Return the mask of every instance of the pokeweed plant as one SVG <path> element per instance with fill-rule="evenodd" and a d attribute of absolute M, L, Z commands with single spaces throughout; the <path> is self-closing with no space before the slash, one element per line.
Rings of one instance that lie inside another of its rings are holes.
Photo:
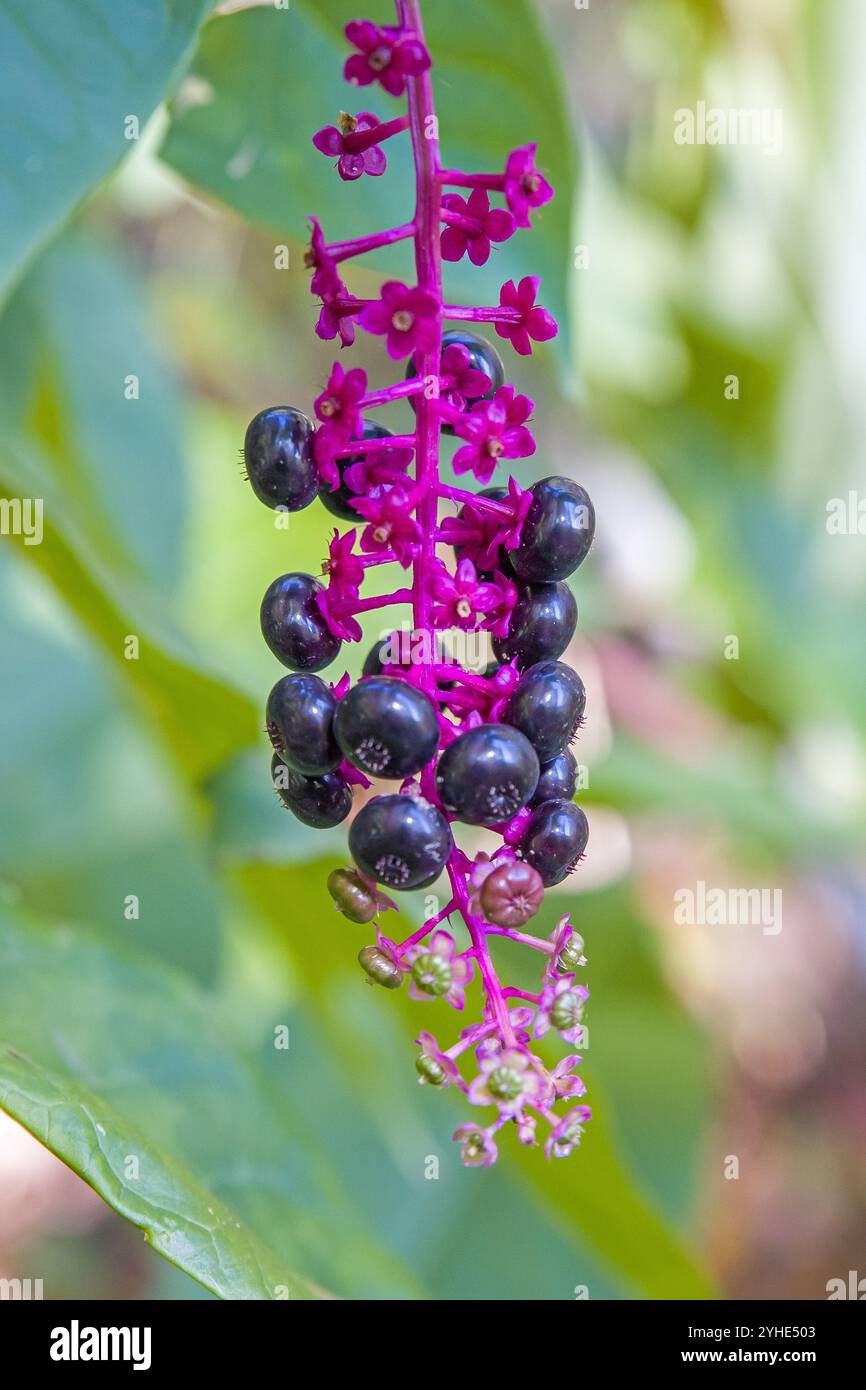
<path fill-rule="evenodd" d="M 464 1009 L 466 985 L 479 972 L 484 1015 L 445 1047 L 428 1030 L 419 1033 L 416 1065 L 421 1082 L 459 1090 L 494 1119 L 465 1122 L 455 1131 L 464 1164 L 487 1167 L 497 1159 L 497 1133 L 511 1121 L 521 1142 L 536 1145 L 539 1119 L 545 1124 L 547 1157 L 571 1154 L 589 1117 L 575 1052 L 550 1070 L 532 1050 L 531 1042 L 554 1028 L 567 1044 L 579 1045 L 587 988 L 577 980 L 585 945 L 565 915 L 546 939 L 521 930 L 538 911 L 545 891 L 573 870 L 588 844 L 587 817 L 574 802 L 576 763 L 569 749 L 583 718 L 586 694 L 580 676 L 559 660 L 574 632 L 578 613 L 566 579 L 585 558 L 594 536 L 594 510 L 585 490 L 566 477 L 547 477 L 524 492 L 514 480 L 488 487 L 501 461 L 533 454 L 532 401 L 509 385 L 496 347 L 473 331 L 444 324 L 487 324 L 521 356 L 557 334 L 556 320 L 538 303 L 538 278 L 505 283 L 495 307 L 454 306 L 443 302 L 442 261 L 485 264 L 496 244 L 531 226 L 531 214 L 554 197 L 529 144 L 510 152 L 502 174 L 443 168 L 419 0 L 397 0 L 394 26 L 355 20 L 344 31 L 354 51 L 344 66 L 348 83 L 406 96 L 407 114 L 385 122 L 364 109 L 316 132 L 313 143 L 345 182 L 386 173 L 385 142 L 409 131 L 416 175 L 415 213 L 403 226 L 331 243 L 314 216 L 307 260 L 320 309 L 316 333 L 349 348 L 357 328 L 382 337 L 391 360 L 408 362 L 404 380 L 370 391 L 365 371 L 335 362 L 310 418 L 294 407 L 269 407 L 250 422 L 243 447 L 247 475 L 257 496 L 271 507 L 295 512 L 319 497 L 332 516 L 357 525 L 333 536 L 320 580 L 296 571 L 275 579 L 261 605 L 265 642 L 289 672 L 270 691 L 265 719 L 273 747 L 272 778 L 283 804 L 308 826 L 333 827 L 350 817 L 355 791 L 377 779 L 399 782 L 399 790 L 366 798 L 349 825 L 352 865 L 332 872 L 327 885 L 339 909 L 355 923 L 371 923 L 395 905 L 385 892 L 425 888 L 447 874 L 449 900 L 406 939 L 397 943 L 381 931 L 358 954 L 369 980 L 392 990 L 408 979 L 411 997 Z M 361 640 L 360 613 L 401 604 L 412 605 L 412 634 L 393 632 L 368 655 L 361 679 L 328 685 L 316 673 L 335 662 L 343 643 Z M 340 275 L 344 261 L 408 238 L 414 241 L 417 284 L 388 280 L 375 300 L 352 296 Z M 491 940 L 501 935 L 540 954 L 543 977 L 536 993 L 502 985 L 491 955 Z M 468 668 L 441 640 L 444 633 L 489 632 L 495 659 L 482 671 Z M 454 823 L 491 829 L 501 841 L 493 853 L 470 856 L 454 842 Z M 383 596 L 360 597 L 365 572 L 383 564 L 407 571 L 407 582 Z M 450 485 L 439 476 L 441 434 L 459 438 L 452 469 L 485 485 L 476 493 Z M 394 434 L 365 412 L 408 400 L 416 417 L 412 433 Z M 462 948 L 442 924 L 462 921 L 469 944 Z M 443 546 L 455 553 L 453 572 L 436 552 Z"/>

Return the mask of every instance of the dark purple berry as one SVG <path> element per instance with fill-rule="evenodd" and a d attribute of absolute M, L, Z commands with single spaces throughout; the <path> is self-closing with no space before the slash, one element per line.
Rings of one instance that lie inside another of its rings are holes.
<path fill-rule="evenodd" d="M 247 427 L 244 445 L 244 456 L 247 474 L 255 495 L 270 508 L 283 508 L 291 512 L 301 510 L 313 501 L 319 489 L 319 476 L 313 454 L 314 426 L 310 419 L 292 407 L 274 407 L 258 413 Z"/>
<path fill-rule="evenodd" d="M 485 724 L 459 735 L 444 751 L 437 767 L 436 785 L 446 811 L 462 821 L 477 825 L 492 826 L 508 821 L 527 803 L 536 787 L 540 769 L 537 756 L 531 744 L 519 731 L 504 724 Z"/>
<path fill-rule="evenodd" d="M 441 873 L 452 847 L 451 834 L 446 820 L 440 811 L 424 799 L 410 795 L 392 794 L 374 798 L 362 807 L 349 829 L 349 846 L 353 857 L 364 874 L 396 890 L 407 890 L 430 885 Z"/>
<path fill-rule="evenodd" d="M 359 523 L 359 513 L 351 506 L 352 501 L 364 495 L 351 490 L 343 480 L 346 469 L 352 465 L 362 461 L 364 454 L 359 442 L 359 453 L 334 460 L 340 475 L 341 485 L 333 490 L 328 483 L 322 484 L 319 494 L 320 499 L 328 511 L 338 518 Z M 372 420 L 364 418 L 362 440 L 380 439 L 392 436 L 392 431 Z"/>
<path fill-rule="evenodd" d="M 589 831 L 586 815 L 576 803 L 559 800 L 549 800 L 538 806 L 533 812 L 517 848 L 518 854 L 540 874 L 546 888 L 560 883 L 574 867 L 586 847 Z"/>
<path fill-rule="evenodd" d="M 529 804 L 533 808 L 546 800 L 555 799 L 570 801 L 575 796 L 577 777 L 577 763 L 571 751 L 567 749 L 549 761 L 542 764 L 538 783 L 534 794 Z"/>
<path fill-rule="evenodd" d="M 490 381 L 490 390 L 483 395 L 467 401 L 467 406 L 471 406 L 479 400 L 490 400 L 498 389 L 505 383 L 505 373 L 503 363 L 495 347 L 487 340 L 481 336 L 465 330 L 449 330 L 442 335 L 442 355 L 451 344 L 458 344 L 466 347 L 470 356 L 470 365 L 472 369 L 482 372 Z M 406 380 L 418 376 L 418 370 L 413 356 L 407 365 Z M 442 433 L 454 435 L 454 428 L 449 422 L 443 421 Z M 416 409 L 415 397 L 410 397 L 411 408 Z"/>
<path fill-rule="evenodd" d="M 343 758 L 334 736 L 333 725 L 337 702 L 330 688 L 315 674 L 294 673 L 281 678 L 271 690 L 266 707 L 266 727 L 274 749 L 293 769 L 307 776 L 320 776 L 335 769 Z"/>
<path fill-rule="evenodd" d="M 357 768 L 369 776 L 390 779 L 402 779 L 413 775 L 435 756 L 439 740 L 439 723 L 435 707 L 427 696 L 402 678 L 380 675 L 369 677 L 357 683 L 338 704 L 334 725 L 336 739 L 346 758 Z"/>
<path fill-rule="evenodd" d="M 542 764 L 547 763 L 564 749 L 576 733 L 585 708 L 586 694 L 582 680 L 577 673 L 565 664 L 555 660 L 545 660 L 537 663 L 525 671 L 509 699 L 502 717 L 503 721 L 519 729 L 532 743 Z"/>
<path fill-rule="evenodd" d="M 549 477 L 534 484 L 530 490 L 534 497 L 523 524 L 520 545 L 510 553 L 515 575 L 529 582 L 556 581 L 565 579 L 580 565 L 589 550 L 594 536 L 595 516 L 592 503 L 584 488 L 567 478 Z"/>
<path fill-rule="evenodd" d="M 331 633 L 316 602 L 316 596 L 324 587 L 309 574 L 291 573 L 276 579 L 267 590 L 261 605 L 261 629 L 267 645 L 282 664 L 295 671 L 318 671 L 329 665 L 339 652 L 342 641 Z"/>
<path fill-rule="evenodd" d="M 271 765 L 272 780 L 284 805 L 303 823 L 314 828 L 331 828 L 341 823 L 348 815 L 352 806 L 352 789 L 340 772 L 332 771 L 320 777 L 308 777 L 287 766 L 275 753 Z"/>
<path fill-rule="evenodd" d="M 515 657 L 522 670 L 540 661 L 559 657 L 569 644 L 577 623 L 577 606 L 573 595 L 565 581 L 551 584 L 529 584 L 519 589 L 518 598 L 511 615 L 508 635 L 504 638 L 494 638 L 492 644 L 495 655 L 503 663 Z"/>
<path fill-rule="evenodd" d="M 508 928 L 519 928 L 538 912 L 543 899 L 544 885 L 538 872 L 526 862 L 515 860 L 503 864 L 493 870 L 484 880 L 479 895 L 481 908 L 487 921 Z"/>

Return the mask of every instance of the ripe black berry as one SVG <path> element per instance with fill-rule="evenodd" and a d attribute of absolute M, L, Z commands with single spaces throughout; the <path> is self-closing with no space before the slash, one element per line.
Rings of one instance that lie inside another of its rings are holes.
<path fill-rule="evenodd" d="M 439 725 L 435 707 L 425 694 L 399 677 L 380 675 L 366 678 L 355 685 L 338 704 L 334 725 L 336 739 L 346 758 L 356 767 L 369 776 L 401 780 L 416 773 L 435 755 L 439 739 Z"/>
<path fill-rule="evenodd" d="M 365 455 L 359 446 L 359 453 L 335 460 L 342 484 L 334 490 L 326 483 L 322 485 L 319 496 L 325 507 L 336 517 L 359 523 L 359 513 L 351 506 L 352 501 L 363 495 L 353 491 L 342 481 L 347 468 L 361 461 Z M 374 421 L 364 418 L 362 440 L 369 440 L 390 437 L 394 432 Z"/>
<path fill-rule="evenodd" d="M 459 819 L 471 824 L 493 826 L 510 820 L 528 801 L 536 786 L 540 770 L 537 756 L 531 744 L 519 731 L 504 724 L 486 724 L 463 733 L 450 744 L 442 755 L 436 773 L 436 786 L 446 810 Z"/>
<path fill-rule="evenodd" d="M 533 812 L 517 848 L 520 856 L 540 874 L 546 888 L 562 881 L 575 865 L 587 845 L 589 830 L 588 821 L 582 809 L 573 802 L 550 800 L 538 806 Z"/>
<path fill-rule="evenodd" d="M 542 764 L 548 762 L 563 750 L 576 732 L 585 709 L 586 695 L 582 680 L 576 672 L 557 660 L 544 660 L 533 665 L 523 675 L 509 699 L 502 717 L 503 721 L 519 729 L 532 743 Z"/>
<path fill-rule="evenodd" d="M 423 799 L 408 795 L 392 794 L 374 798 L 361 809 L 350 827 L 349 846 L 354 859 L 366 875 L 396 890 L 407 890 L 430 885 L 442 871 L 452 846 L 451 834 L 446 820 L 438 809 Z"/>
<path fill-rule="evenodd" d="M 297 771 L 307 776 L 320 776 L 335 769 L 341 760 L 341 752 L 334 736 L 333 725 L 337 702 L 330 688 L 315 674 L 294 673 L 281 678 L 271 690 L 266 707 L 266 727 L 274 748 L 284 761 Z"/>
<path fill-rule="evenodd" d="M 272 652 L 285 666 L 297 671 L 318 671 L 330 664 L 340 650 L 341 642 L 328 628 L 316 602 L 316 596 L 324 587 L 311 576 L 303 573 L 291 573 L 276 579 L 267 590 L 261 605 L 261 629 L 266 642 Z"/>
<path fill-rule="evenodd" d="M 442 355 L 450 345 L 457 344 L 467 347 L 470 357 L 470 365 L 472 369 L 482 372 L 491 381 L 490 390 L 480 397 L 473 397 L 467 403 L 472 406 L 478 400 L 490 400 L 496 391 L 505 383 L 505 371 L 502 361 L 495 347 L 487 340 L 481 336 L 465 330 L 449 330 L 442 335 Z M 418 372 L 414 357 L 411 357 L 407 366 L 406 379 L 417 376 Z M 442 422 L 442 433 L 454 435 L 454 427 L 447 421 Z M 414 397 L 409 397 L 414 411 L 416 405 Z"/>
<path fill-rule="evenodd" d="M 518 576 L 531 582 L 564 580 L 577 568 L 586 556 L 594 537 L 595 517 L 592 503 L 584 488 L 567 478 L 551 477 L 538 482 L 530 488 L 533 499 L 523 525 L 520 544 L 511 554 L 513 569 Z"/>
<path fill-rule="evenodd" d="M 244 459 L 249 480 L 256 496 L 271 508 L 281 507 L 293 512 L 303 509 L 313 501 L 319 489 L 319 477 L 313 454 L 314 426 L 310 419 L 292 407 L 273 407 L 257 414 L 247 428 L 244 445 Z"/>
<path fill-rule="evenodd" d="M 577 776 L 577 763 L 571 752 L 567 749 L 549 761 L 542 764 L 538 783 L 534 794 L 529 804 L 533 808 L 546 800 L 555 799 L 571 801 L 575 795 Z"/>
<path fill-rule="evenodd" d="M 271 765 L 272 779 L 284 805 L 303 823 L 314 828 L 331 828 L 341 823 L 348 815 L 352 806 L 352 789 L 340 772 L 332 771 L 320 777 L 308 777 L 287 766 L 275 753 Z"/>
<path fill-rule="evenodd" d="M 520 668 L 526 668 L 541 660 L 557 658 L 562 654 L 572 637 L 577 623 L 577 606 L 573 595 L 566 582 L 530 584 L 521 588 L 511 618 L 508 636 L 504 638 L 494 638 L 492 644 L 495 655 L 503 663 L 515 657 Z"/>

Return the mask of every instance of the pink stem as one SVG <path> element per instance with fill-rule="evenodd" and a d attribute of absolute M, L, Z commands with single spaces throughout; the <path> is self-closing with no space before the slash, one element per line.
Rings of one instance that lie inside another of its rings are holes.
<path fill-rule="evenodd" d="M 345 608 L 348 613 L 356 614 L 387 606 L 412 602 L 412 592 L 408 589 L 402 589 L 385 596 L 377 596 L 358 600 Z"/>
<path fill-rule="evenodd" d="M 426 379 L 421 377 L 414 377 L 407 380 L 368 394 L 361 398 L 359 405 L 360 409 L 372 408 L 389 403 L 396 400 L 417 395 L 425 390 L 427 383 Z M 456 379 L 453 375 L 447 374 L 439 377 L 439 391 L 450 389 L 455 383 Z"/>
<path fill-rule="evenodd" d="M 428 934 L 455 910 L 456 904 L 452 899 L 440 912 L 428 920 L 405 940 L 396 947 L 399 955 L 425 938 Z"/>
<path fill-rule="evenodd" d="M 464 231 L 470 236 L 478 236 L 482 230 L 482 225 L 479 219 L 444 208 L 441 211 L 441 220 L 447 224 L 458 228 Z"/>
<path fill-rule="evenodd" d="M 360 153 L 373 146 L 377 145 L 408 128 L 409 122 L 408 117 L 404 115 L 382 123 L 369 130 L 355 131 L 345 136 L 343 142 L 344 150 L 349 153 Z"/>
<path fill-rule="evenodd" d="M 380 553 L 364 555 L 360 557 L 361 566 L 365 569 L 388 563 L 392 563 L 396 561 L 397 557 L 393 551 L 385 551 Z"/>
<path fill-rule="evenodd" d="M 460 306 L 444 305 L 442 311 L 445 319 L 469 322 L 488 322 L 521 323 L 523 316 L 521 311 L 513 307 L 501 306 Z"/>
<path fill-rule="evenodd" d="M 460 503 L 468 502 L 479 509 L 501 517 L 505 520 L 512 521 L 514 514 L 512 507 L 507 503 L 484 497 L 466 490 L 450 486 L 439 482 L 436 491 L 439 496 Z"/>
<path fill-rule="evenodd" d="M 504 174 L 472 174 L 456 169 L 439 171 L 439 178 L 441 183 L 456 187 L 482 188 L 500 191 L 504 188 Z"/>
<path fill-rule="evenodd" d="M 357 455 L 381 454 L 391 450 L 415 447 L 416 439 L 414 435 L 396 435 L 388 437 L 354 441 L 334 451 L 333 457 L 338 458 L 351 457 Z"/>
<path fill-rule="evenodd" d="M 414 224 L 411 222 L 362 237 L 327 245 L 326 252 L 335 263 L 390 245 L 413 236 L 415 231 Z"/>
<path fill-rule="evenodd" d="M 504 936 L 518 943 L 544 952 L 552 955 L 555 951 L 555 944 L 545 939 L 535 937 L 512 928 L 500 927 L 487 923 L 487 930 L 488 934 Z"/>

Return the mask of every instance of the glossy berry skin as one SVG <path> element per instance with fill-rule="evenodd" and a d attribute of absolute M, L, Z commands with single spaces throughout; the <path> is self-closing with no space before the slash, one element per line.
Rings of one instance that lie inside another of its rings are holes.
<path fill-rule="evenodd" d="M 256 496 L 270 508 L 283 508 L 291 512 L 303 509 L 313 501 L 319 490 L 319 476 L 313 454 L 314 426 L 309 418 L 291 407 L 273 407 L 257 414 L 247 428 L 244 445 L 244 459 L 249 480 Z"/>
<path fill-rule="evenodd" d="M 354 492 L 342 482 L 343 476 L 347 468 L 363 459 L 363 450 L 359 449 L 359 453 L 334 460 L 341 477 L 341 486 L 334 490 L 325 482 L 319 492 L 320 499 L 327 510 L 340 519 L 360 522 L 359 514 L 350 503 L 362 495 Z M 363 440 L 379 439 L 392 436 L 392 431 L 372 420 L 365 418 L 363 422 Z"/>
<path fill-rule="evenodd" d="M 284 805 L 303 823 L 314 828 L 330 828 L 336 826 L 346 819 L 352 807 L 352 789 L 340 772 L 332 771 L 320 777 L 307 777 L 288 767 L 275 753 L 271 765 L 272 780 Z"/>
<path fill-rule="evenodd" d="M 362 807 L 349 829 L 349 849 L 356 863 L 366 876 L 399 891 L 428 886 L 440 875 L 453 845 L 448 823 L 440 811 L 422 798 L 409 795 L 391 794 L 374 798 Z"/>
<path fill-rule="evenodd" d="M 576 733 L 585 708 L 586 694 L 582 680 L 573 669 L 556 660 L 546 660 L 534 664 L 524 673 L 509 699 L 502 716 L 503 721 L 519 729 L 532 743 L 542 764 L 547 763 L 564 749 Z"/>
<path fill-rule="evenodd" d="M 357 683 L 338 704 L 334 724 L 334 733 L 340 748 L 352 765 L 369 776 L 390 779 L 404 779 L 419 771 L 436 754 L 439 738 L 439 723 L 435 707 L 424 693 L 398 677 L 379 675 L 369 677 Z"/>
<path fill-rule="evenodd" d="M 451 344 L 458 344 L 466 347 L 470 355 L 470 366 L 488 377 L 491 383 L 490 390 L 480 397 L 474 397 L 468 402 L 470 406 L 481 400 L 491 400 L 494 394 L 505 383 L 505 373 L 504 366 L 497 350 L 489 341 L 477 334 L 464 330 L 454 329 L 442 334 L 442 354 Z M 406 376 L 407 380 L 418 375 L 418 370 L 413 356 L 407 365 Z M 453 425 L 443 419 L 442 426 L 442 433 L 451 435 L 455 433 Z M 410 397 L 411 408 L 416 409 L 415 397 Z"/>
<path fill-rule="evenodd" d="M 445 810 L 460 820 L 475 825 L 492 826 L 507 822 L 528 802 L 535 789 L 540 771 L 538 758 L 531 744 L 519 731 L 504 724 L 485 724 L 459 735 L 444 751 L 437 766 L 436 785 Z"/>
<path fill-rule="evenodd" d="M 582 809 L 573 802 L 549 800 L 538 806 L 533 812 L 517 848 L 519 856 L 538 871 L 546 888 L 561 882 L 575 865 L 587 844 L 589 832 L 588 821 Z"/>
<path fill-rule="evenodd" d="M 542 763 L 538 784 L 529 805 L 533 808 L 546 800 L 555 799 L 571 801 L 575 795 L 577 779 L 577 763 L 571 752 L 567 749 L 547 762 Z"/>
<path fill-rule="evenodd" d="M 507 638 L 493 638 L 493 650 L 499 661 L 504 663 L 515 657 L 519 668 L 525 669 L 542 660 L 558 658 L 568 645 L 576 628 L 577 608 L 574 597 L 566 582 L 551 584 L 534 584 L 522 586 L 512 613 Z"/>
<path fill-rule="evenodd" d="M 588 552 L 594 536 L 595 516 L 593 505 L 585 490 L 568 478 L 554 476 L 539 481 L 530 488 L 533 499 L 523 524 L 520 545 L 510 554 L 515 575 L 529 582 L 546 582 L 564 580 L 579 566 Z"/>
<path fill-rule="evenodd" d="M 540 875 L 532 866 L 523 861 L 516 860 L 503 864 L 492 871 L 483 882 L 479 895 L 480 905 L 487 921 L 508 928 L 520 928 L 537 913 L 543 900 L 544 886 Z"/>
<path fill-rule="evenodd" d="M 326 667 L 334 660 L 342 645 L 340 640 L 330 632 L 316 602 L 316 596 L 324 587 L 311 576 L 303 573 L 290 573 L 275 580 L 267 590 L 261 605 L 261 629 L 266 642 L 272 652 L 282 664 L 295 671 L 315 672 Z"/>
<path fill-rule="evenodd" d="M 330 688 L 316 674 L 294 673 L 281 678 L 271 690 L 266 707 L 266 727 L 274 749 L 289 766 L 306 776 L 320 776 L 335 769 L 343 758 L 334 736 L 333 725 L 337 702 Z"/>
<path fill-rule="evenodd" d="M 354 868 L 337 868 L 329 874 L 326 885 L 329 893 L 341 913 L 354 923 L 364 924 L 373 920 L 382 908 L 373 888 L 364 881 Z"/>

